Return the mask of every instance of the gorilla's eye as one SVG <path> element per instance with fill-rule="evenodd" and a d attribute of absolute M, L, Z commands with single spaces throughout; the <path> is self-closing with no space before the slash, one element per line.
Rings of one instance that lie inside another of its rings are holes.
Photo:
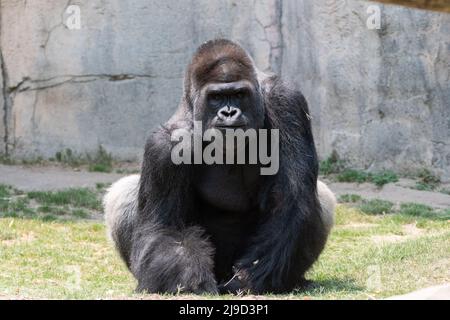
<path fill-rule="evenodd" d="M 219 104 L 221 102 L 222 98 L 222 96 L 218 93 L 212 93 L 208 95 L 208 99 L 209 103 L 213 104 L 214 105 Z"/>
<path fill-rule="evenodd" d="M 235 97 L 241 100 L 245 98 L 247 96 L 247 92 L 243 90 L 242 90 L 240 91 L 239 91 L 235 93 Z"/>

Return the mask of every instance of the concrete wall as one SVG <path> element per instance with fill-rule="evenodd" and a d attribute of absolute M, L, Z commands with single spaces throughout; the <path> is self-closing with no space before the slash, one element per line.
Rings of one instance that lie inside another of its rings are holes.
<path fill-rule="evenodd" d="M 4 81 L 3 80 L 2 67 L 2 60 L 1 51 L 0 54 L 0 155 L 6 151 L 5 148 L 5 141 L 6 137 L 5 136 L 6 132 L 5 125 L 5 115 L 6 105 L 5 107 L 4 102 L 3 85 Z"/>
<path fill-rule="evenodd" d="M 141 155 L 145 138 L 152 128 L 168 119 L 177 106 L 181 92 L 184 69 L 196 47 L 204 41 L 216 37 L 226 37 L 240 42 L 253 55 L 258 66 L 263 70 L 276 72 L 295 84 L 303 91 L 310 105 L 319 153 L 324 158 L 333 151 L 356 166 L 369 169 L 390 168 L 400 170 L 429 167 L 445 179 L 450 179 L 450 14 L 379 5 L 381 12 L 381 30 L 369 30 L 366 25 L 368 6 L 375 3 L 353 0 L 243 0 L 156 1 L 140 0 L 120 1 L 84 0 L 64 2 L 59 0 L 0 0 L 0 50 L 3 61 L 0 96 L 0 118 L 7 109 L 7 121 L 0 124 L 1 135 L 7 130 L 8 152 L 15 158 L 52 157 L 56 152 L 68 147 L 79 152 L 93 152 L 101 144 L 120 159 L 134 159 Z M 64 24 L 69 17 L 65 11 L 69 3 L 79 5 L 81 12 L 81 30 L 70 30 Z M 0 141 L 0 150 L 6 149 Z"/>

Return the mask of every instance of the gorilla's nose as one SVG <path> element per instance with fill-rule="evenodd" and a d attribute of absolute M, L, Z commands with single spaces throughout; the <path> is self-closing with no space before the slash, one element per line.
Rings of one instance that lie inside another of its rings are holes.
<path fill-rule="evenodd" d="M 240 118 L 241 114 L 241 110 L 238 108 L 227 106 L 225 106 L 218 111 L 218 118 L 223 121 L 226 122 L 234 121 Z"/>

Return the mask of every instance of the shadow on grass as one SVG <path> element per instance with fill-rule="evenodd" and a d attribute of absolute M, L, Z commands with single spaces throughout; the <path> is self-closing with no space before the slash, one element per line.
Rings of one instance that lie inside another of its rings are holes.
<path fill-rule="evenodd" d="M 296 289 L 294 294 L 315 296 L 319 295 L 336 294 L 361 292 L 365 290 L 365 288 L 361 286 L 356 284 L 355 280 L 350 278 L 331 278 L 333 279 L 313 280 L 306 286 L 307 287 Z"/>

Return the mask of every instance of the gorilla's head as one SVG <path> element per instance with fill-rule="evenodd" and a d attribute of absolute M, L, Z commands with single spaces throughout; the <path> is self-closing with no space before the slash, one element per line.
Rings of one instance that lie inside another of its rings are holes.
<path fill-rule="evenodd" d="M 257 129 L 263 127 L 264 119 L 264 110 L 262 97 L 257 77 L 257 70 L 250 56 L 237 44 L 228 40 L 219 39 L 206 42 L 196 52 L 188 68 L 185 80 L 185 97 L 196 121 L 202 121 L 203 129 L 216 128 L 221 129 L 228 128 Z"/>

